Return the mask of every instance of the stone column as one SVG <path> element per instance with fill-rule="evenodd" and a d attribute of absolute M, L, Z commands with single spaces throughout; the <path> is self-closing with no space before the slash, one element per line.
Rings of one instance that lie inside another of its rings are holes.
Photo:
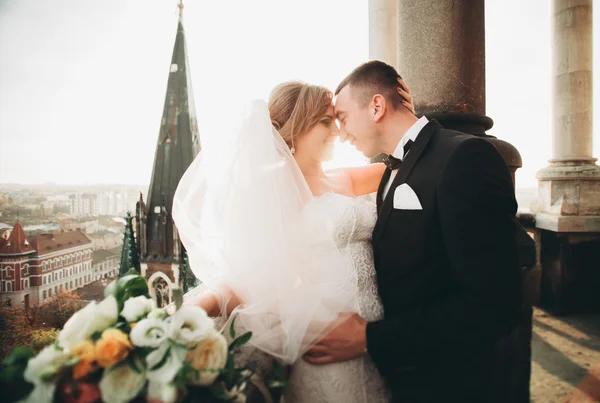
<path fill-rule="evenodd" d="M 552 20 L 553 60 L 552 66 L 554 95 L 553 99 L 553 163 L 574 162 L 592 163 L 596 160 L 592 156 L 592 101 L 593 97 L 592 78 L 593 53 L 592 40 L 592 0 L 580 0 L 576 1 L 560 0 L 554 0 L 553 21 Z"/>
<path fill-rule="evenodd" d="M 538 200 L 532 205 L 537 227 L 541 232 L 541 261 L 540 304 L 558 314 L 566 314 L 590 311 L 600 312 L 600 303 L 595 290 L 600 289 L 600 271 L 597 266 L 600 259 L 600 170 L 592 155 L 592 84 L 593 72 L 592 49 L 592 0 L 553 0 L 552 28 L 553 32 L 552 61 L 553 85 L 553 156 L 548 167 L 538 172 Z"/>
<path fill-rule="evenodd" d="M 380 60 L 397 68 L 397 60 L 398 48 L 397 43 L 398 39 L 397 28 L 397 0 L 369 0 L 369 59 L 374 60 Z"/>
<path fill-rule="evenodd" d="M 537 224 L 538 228 L 559 232 L 600 232 L 600 168 L 595 163 L 596 159 L 592 157 L 592 100 L 593 96 L 592 79 L 592 0 L 554 0 L 553 19 L 553 111 L 553 157 L 550 161 L 550 166 L 538 172 L 539 186 L 539 197 L 537 203 L 531 208 L 538 213 Z"/>
<path fill-rule="evenodd" d="M 485 39 L 484 0 L 398 0 L 398 63 L 399 73 L 405 78 L 413 93 L 416 103 L 416 110 L 421 113 L 442 112 L 470 112 L 485 116 Z"/>
<path fill-rule="evenodd" d="M 445 127 L 488 138 L 500 151 L 512 172 L 513 182 L 515 170 L 522 166 L 521 158 L 517 150 L 510 144 L 485 134 L 493 125 L 493 120 L 486 116 L 485 61 L 485 19 L 484 0 L 398 0 L 398 71 L 405 79 L 412 91 L 417 112 L 436 119 Z"/>

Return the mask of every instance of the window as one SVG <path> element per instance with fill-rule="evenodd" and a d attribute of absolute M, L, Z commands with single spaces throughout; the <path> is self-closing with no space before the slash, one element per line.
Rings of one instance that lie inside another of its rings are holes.
<path fill-rule="evenodd" d="M 49 289 L 48 292 L 48 296 L 51 297 L 52 295 L 52 289 Z"/>
<path fill-rule="evenodd" d="M 23 287 L 24 289 L 29 288 L 29 280 L 27 279 L 26 278 L 23 282 Z"/>
<path fill-rule="evenodd" d="M 12 268 L 10 266 L 6 266 L 3 271 L 4 271 L 3 275 L 5 279 L 8 279 L 13 278 Z"/>
<path fill-rule="evenodd" d="M 70 281 L 69 289 L 72 289 L 73 287 L 73 281 Z"/>
<path fill-rule="evenodd" d="M 45 300 L 46 298 L 46 293 L 47 295 L 46 291 L 43 291 L 42 298 L 42 300 Z"/>
<path fill-rule="evenodd" d="M 43 272 L 47 271 L 47 265 L 45 261 L 42 263 L 42 270 Z"/>
<path fill-rule="evenodd" d="M 29 265 L 27 264 L 25 264 L 23 268 L 23 275 L 29 275 Z"/>
<path fill-rule="evenodd" d="M 12 292 L 12 283 L 11 281 L 7 281 L 5 284 L 6 293 L 7 292 Z"/>
<path fill-rule="evenodd" d="M 45 285 L 47 283 L 46 278 L 47 277 L 43 277 L 43 285 Z"/>

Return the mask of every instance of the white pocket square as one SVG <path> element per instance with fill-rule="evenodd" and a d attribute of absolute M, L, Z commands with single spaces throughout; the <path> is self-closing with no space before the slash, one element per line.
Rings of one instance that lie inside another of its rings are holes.
<path fill-rule="evenodd" d="M 412 188 L 408 184 L 404 183 L 399 186 L 395 189 L 394 195 L 393 204 L 394 209 L 407 210 L 422 210 L 421 204 L 416 194 Z"/>

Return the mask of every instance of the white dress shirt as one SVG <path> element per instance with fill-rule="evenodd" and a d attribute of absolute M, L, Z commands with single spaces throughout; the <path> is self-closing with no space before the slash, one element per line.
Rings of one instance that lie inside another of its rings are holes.
<path fill-rule="evenodd" d="M 419 120 L 412 125 L 401 139 L 392 156 L 398 159 L 403 160 L 404 156 L 404 147 L 406 143 L 411 139 L 414 143 L 420 132 L 427 124 L 430 121 L 423 115 Z M 382 196 L 384 201 L 388 193 L 392 183 L 396 175 L 398 170 L 393 170 L 388 181 L 385 185 Z"/>

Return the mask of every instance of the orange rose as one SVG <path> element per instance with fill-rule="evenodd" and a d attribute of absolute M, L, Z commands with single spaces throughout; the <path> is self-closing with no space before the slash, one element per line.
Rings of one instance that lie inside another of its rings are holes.
<path fill-rule="evenodd" d="M 86 340 L 72 350 L 71 354 L 75 357 L 80 359 L 73 369 L 73 379 L 78 380 L 99 369 L 96 357 L 95 347 L 92 341 Z"/>
<path fill-rule="evenodd" d="M 100 366 L 105 368 L 110 367 L 124 360 L 133 348 L 130 342 L 127 334 L 117 329 L 107 329 L 102 334 L 101 339 L 97 341 L 95 351 L 97 360 Z"/>

